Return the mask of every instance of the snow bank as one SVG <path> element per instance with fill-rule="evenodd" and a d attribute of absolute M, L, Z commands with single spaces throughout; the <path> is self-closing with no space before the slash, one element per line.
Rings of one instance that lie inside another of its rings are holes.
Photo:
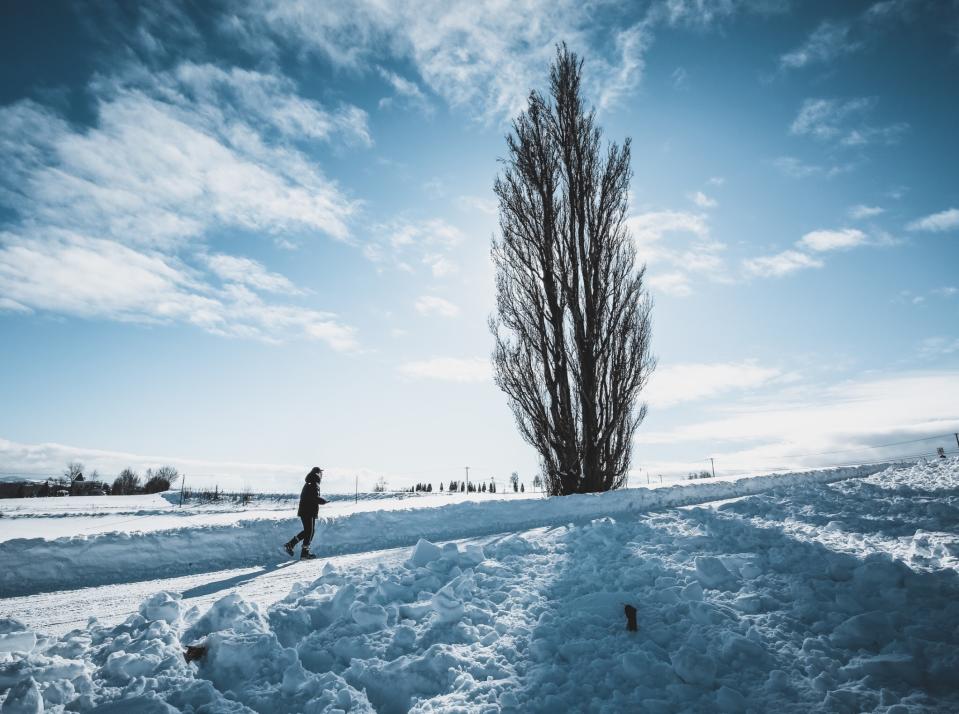
<path fill-rule="evenodd" d="M 405 563 L 383 564 L 372 575 L 326 567 L 314 582 L 298 584 L 284 600 L 264 611 L 231 593 L 203 613 L 185 607 L 177 594 L 155 593 L 123 624 L 107 628 L 95 623 L 56 639 L 30 632 L 16 621 L 0 621 L 0 631 L 21 644 L 0 655 L 1 711 L 80 711 L 339 712 L 533 711 L 664 712 L 942 712 L 959 710 L 959 578 L 953 569 L 913 569 L 891 554 L 838 552 L 817 542 L 794 538 L 773 520 L 758 523 L 744 504 L 774 505 L 788 519 L 814 514 L 860 524 L 862 537 L 885 525 L 868 517 L 878 502 L 895 501 L 908 476 L 889 473 L 861 485 L 874 488 L 868 498 L 850 482 L 824 486 L 808 482 L 710 509 L 668 510 L 486 539 L 482 547 L 418 541 Z M 959 460 L 918 468 L 917 483 L 930 479 L 943 505 L 959 504 Z M 917 500 L 897 513 L 912 520 L 927 518 L 927 504 Z M 638 633 L 625 630 L 624 604 L 637 607 Z M 181 653 L 191 643 L 207 647 L 204 657 L 188 664 Z M 937 525 L 955 532 L 957 523 L 946 512 Z"/>
<path fill-rule="evenodd" d="M 797 484 L 820 484 L 874 473 L 879 467 L 872 466 L 811 472 L 689 482 L 658 488 L 637 488 L 602 494 L 588 494 L 546 499 L 537 498 L 463 502 L 429 508 L 406 506 L 401 502 L 392 502 L 389 509 L 351 512 L 318 521 L 313 551 L 321 556 L 373 550 L 415 544 L 419 539 L 446 540 L 585 521 L 605 515 L 622 516 L 668 507 L 731 498 Z M 49 541 L 42 539 L 11 539 L 0 544 L 0 598 L 62 589 L 174 576 L 221 569 L 260 565 L 277 560 L 278 546 L 300 530 L 299 519 L 266 519 L 239 522 L 224 526 L 192 527 L 148 533 L 126 532 L 77 536 Z"/>

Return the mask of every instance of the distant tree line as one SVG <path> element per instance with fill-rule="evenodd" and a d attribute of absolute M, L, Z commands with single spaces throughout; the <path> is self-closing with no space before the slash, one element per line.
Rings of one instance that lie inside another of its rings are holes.
<path fill-rule="evenodd" d="M 142 478 L 137 472 L 129 468 L 124 469 L 110 482 L 102 477 L 96 469 L 84 474 L 84 465 L 79 462 L 69 462 L 61 477 L 48 478 L 43 481 L 0 482 L 0 498 L 18 498 L 74 496 L 129 495 L 147 493 L 157 493 L 170 490 L 182 476 L 173 466 L 162 466 L 155 469 L 149 467 Z"/>

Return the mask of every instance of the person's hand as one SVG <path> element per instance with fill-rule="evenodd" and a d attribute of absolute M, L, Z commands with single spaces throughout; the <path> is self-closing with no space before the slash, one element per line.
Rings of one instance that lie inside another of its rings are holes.
<path fill-rule="evenodd" d="M 325 505 L 329 502 L 325 499 L 322 498 L 322 496 L 319 500 L 319 504 L 321 505 Z"/>

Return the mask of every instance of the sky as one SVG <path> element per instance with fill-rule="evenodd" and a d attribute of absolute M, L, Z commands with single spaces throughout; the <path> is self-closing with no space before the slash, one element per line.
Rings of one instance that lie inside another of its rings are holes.
<path fill-rule="evenodd" d="M 393 486 L 463 477 L 504 481 L 515 470 L 527 484 L 537 471 L 536 453 L 519 437 L 505 397 L 491 381 L 489 317 L 495 305 L 489 243 L 498 230 L 493 186 L 509 127 L 531 89 L 542 89 L 557 42 L 565 42 L 584 59 L 584 88 L 608 140 L 633 139 L 630 225 L 654 300 L 652 344 L 659 366 L 643 396 L 650 410 L 636 436 L 630 485 L 710 468 L 721 474 L 843 464 L 957 448 L 959 418 L 959 3 L 933 0 L 828 3 L 755 0 L 348 2 L 224 1 L 205 3 L 4 3 L 0 25 L 0 474 L 48 475 L 75 458 L 107 475 L 169 463 L 186 472 L 189 484 L 270 491 L 293 488 L 312 465 L 323 466 L 328 490 L 369 489 L 380 476 Z"/>

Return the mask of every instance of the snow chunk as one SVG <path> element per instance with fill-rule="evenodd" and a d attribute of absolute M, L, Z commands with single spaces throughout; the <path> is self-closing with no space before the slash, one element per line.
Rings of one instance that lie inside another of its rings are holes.
<path fill-rule="evenodd" d="M 852 616 L 835 628 L 830 639 L 833 644 L 840 647 L 858 649 L 865 649 L 879 647 L 894 636 L 892 624 L 888 615 L 880 611 L 873 611 Z"/>
<path fill-rule="evenodd" d="M 708 688 L 713 684 L 716 672 L 716 664 L 711 658 L 688 645 L 685 645 L 670 657 L 674 670 L 681 679 L 688 684 Z"/>
<path fill-rule="evenodd" d="M 733 582 L 733 576 L 720 559 L 712 556 L 697 556 L 694 562 L 695 566 L 696 576 L 704 588 L 725 589 Z"/>
<path fill-rule="evenodd" d="M 36 633 L 25 629 L 24 631 L 0 634 L 0 652 L 5 653 L 19 652 L 24 653 L 30 652 L 36 647 L 37 641 Z"/>
<path fill-rule="evenodd" d="M 354 602 L 351 611 L 351 615 L 355 623 L 364 628 L 377 630 L 385 628 L 388 620 L 388 614 L 385 608 L 380 605 L 373 604 L 369 605 L 365 605 L 359 602 Z"/>
<path fill-rule="evenodd" d="M 31 676 L 12 687 L 0 710 L 4 714 L 42 714 L 44 707 L 40 691 L 36 682 Z"/>
<path fill-rule="evenodd" d="M 431 599 L 432 606 L 437 615 L 437 621 L 447 623 L 459 621 L 465 613 L 465 608 L 462 602 L 454 594 L 451 589 L 447 586 L 438 591 Z"/>
<path fill-rule="evenodd" d="M 427 540 L 420 538 L 409 561 L 416 567 L 423 567 L 432 562 L 439 559 L 443 556 L 443 550 L 437 545 Z"/>
<path fill-rule="evenodd" d="M 181 620 L 183 607 L 180 594 L 162 591 L 149 596 L 139 607 L 140 614 L 149 622 L 161 620 L 173 625 Z"/>

